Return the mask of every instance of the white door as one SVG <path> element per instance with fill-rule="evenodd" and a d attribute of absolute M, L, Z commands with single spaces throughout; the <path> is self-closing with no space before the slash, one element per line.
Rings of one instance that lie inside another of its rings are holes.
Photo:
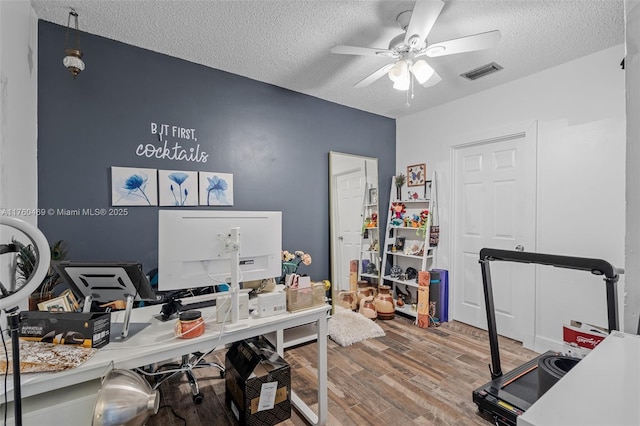
<path fill-rule="evenodd" d="M 363 221 L 362 215 L 365 180 L 364 169 L 360 168 L 346 172 L 337 176 L 336 181 L 336 187 L 337 201 L 336 212 L 338 247 L 337 257 L 339 282 L 334 284 L 339 291 L 349 290 L 350 261 L 360 259 L 360 250 L 361 232 Z"/>
<path fill-rule="evenodd" d="M 479 250 L 485 247 L 509 250 L 515 250 L 519 245 L 526 251 L 535 251 L 536 165 L 536 123 L 522 131 L 479 138 L 473 143 L 453 148 L 454 179 L 453 186 L 453 265 L 451 279 L 454 300 L 453 315 L 456 320 L 485 329 L 487 324 L 479 256 Z M 524 342 L 525 347 L 533 347 L 535 319 L 535 269 L 532 265 L 494 261 L 490 264 L 498 334 Z"/>

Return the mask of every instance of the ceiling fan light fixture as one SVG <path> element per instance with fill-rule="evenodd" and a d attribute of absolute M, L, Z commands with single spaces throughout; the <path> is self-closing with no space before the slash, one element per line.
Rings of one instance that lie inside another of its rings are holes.
<path fill-rule="evenodd" d="M 434 73 L 434 69 L 430 66 L 429 66 L 427 62 L 423 60 L 418 60 L 411 66 L 410 70 L 418 82 L 420 84 L 424 84 Z"/>
<path fill-rule="evenodd" d="M 395 83 L 402 79 L 406 79 L 409 74 L 408 65 L 405 60 L 400 60 L 393 65 L 393 66 L 389 71 L 388 75 L 391 80 Z"/>
<path fill-rule="evenodd" d="M 410 87 L 411 77 L 408 71 L 405 75 L 395 81 L 394 80 L 393 88 L 400 91 L 408 91 Z"/>

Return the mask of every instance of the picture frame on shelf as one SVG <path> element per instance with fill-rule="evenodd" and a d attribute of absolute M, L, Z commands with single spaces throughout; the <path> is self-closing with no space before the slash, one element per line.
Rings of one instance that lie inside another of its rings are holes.
<path fill-rule="evenodd" d="M 407 184 L 409 187 L 416 186 L 424 186 L 426 179 L 426 164 L 422 163 L 424 164 L 420 164 L 412 165 L 407 167 Z"/>
<path fill-rule="evenodd" d="M 433 181 L 429 180 L 425 182 L 424 187 L 424 199 L 426 200 L 430 200 L 431 198 L 432 186 L 432 182 Z"/>
<path fill-rule="evenodd" d="M 369 191 L 369 204 L 373 205 L 378 203 L 378 189 L 376 188 L 370 188 Z"/>
<path fill-rule="evenodd" d="M 61 295 L 52 299 L 42 302 L 38 304 L 38 308 L 40 311 L 57 312 L 69 312 L 72 310 L 66 297 Z"/>

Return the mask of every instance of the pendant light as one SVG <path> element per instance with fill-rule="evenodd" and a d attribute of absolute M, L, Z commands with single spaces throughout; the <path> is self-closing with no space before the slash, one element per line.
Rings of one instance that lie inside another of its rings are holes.
<path fill-rule="evenodd" d="M 71 9 L 68 16 L 68 21 L 65 38 L 64 52 L 66 56 L 63 60 L 64 65 L 72 74 L 75 78 L 79 73 L 85 69 L 85 65 L 81 58 L 83 55 L 80 49 L 80 42 L 78 24 L 78 13 L 73 9 Z M 69 44 L 69 33 L 72 31 L 71 26 L 71 18 L 74 18 L 75 27 L 74 31 L 75 35 L 75 44 L 71 47 Z"/>

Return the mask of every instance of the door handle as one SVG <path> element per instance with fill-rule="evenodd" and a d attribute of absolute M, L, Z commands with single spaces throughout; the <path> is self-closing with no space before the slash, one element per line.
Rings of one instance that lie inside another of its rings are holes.
<path fill-rule="evenodd" d="M 517 251 L 523 252 L 524 250 L 524 246 L 522 245 L 517 245 L 515 248 L 516 252 Z"/>
<path fill-rule="evenodd" d="M 343 236 L 339 236 L 338 238 L 339 240 L 343 240 L 345 238 Z"/>

